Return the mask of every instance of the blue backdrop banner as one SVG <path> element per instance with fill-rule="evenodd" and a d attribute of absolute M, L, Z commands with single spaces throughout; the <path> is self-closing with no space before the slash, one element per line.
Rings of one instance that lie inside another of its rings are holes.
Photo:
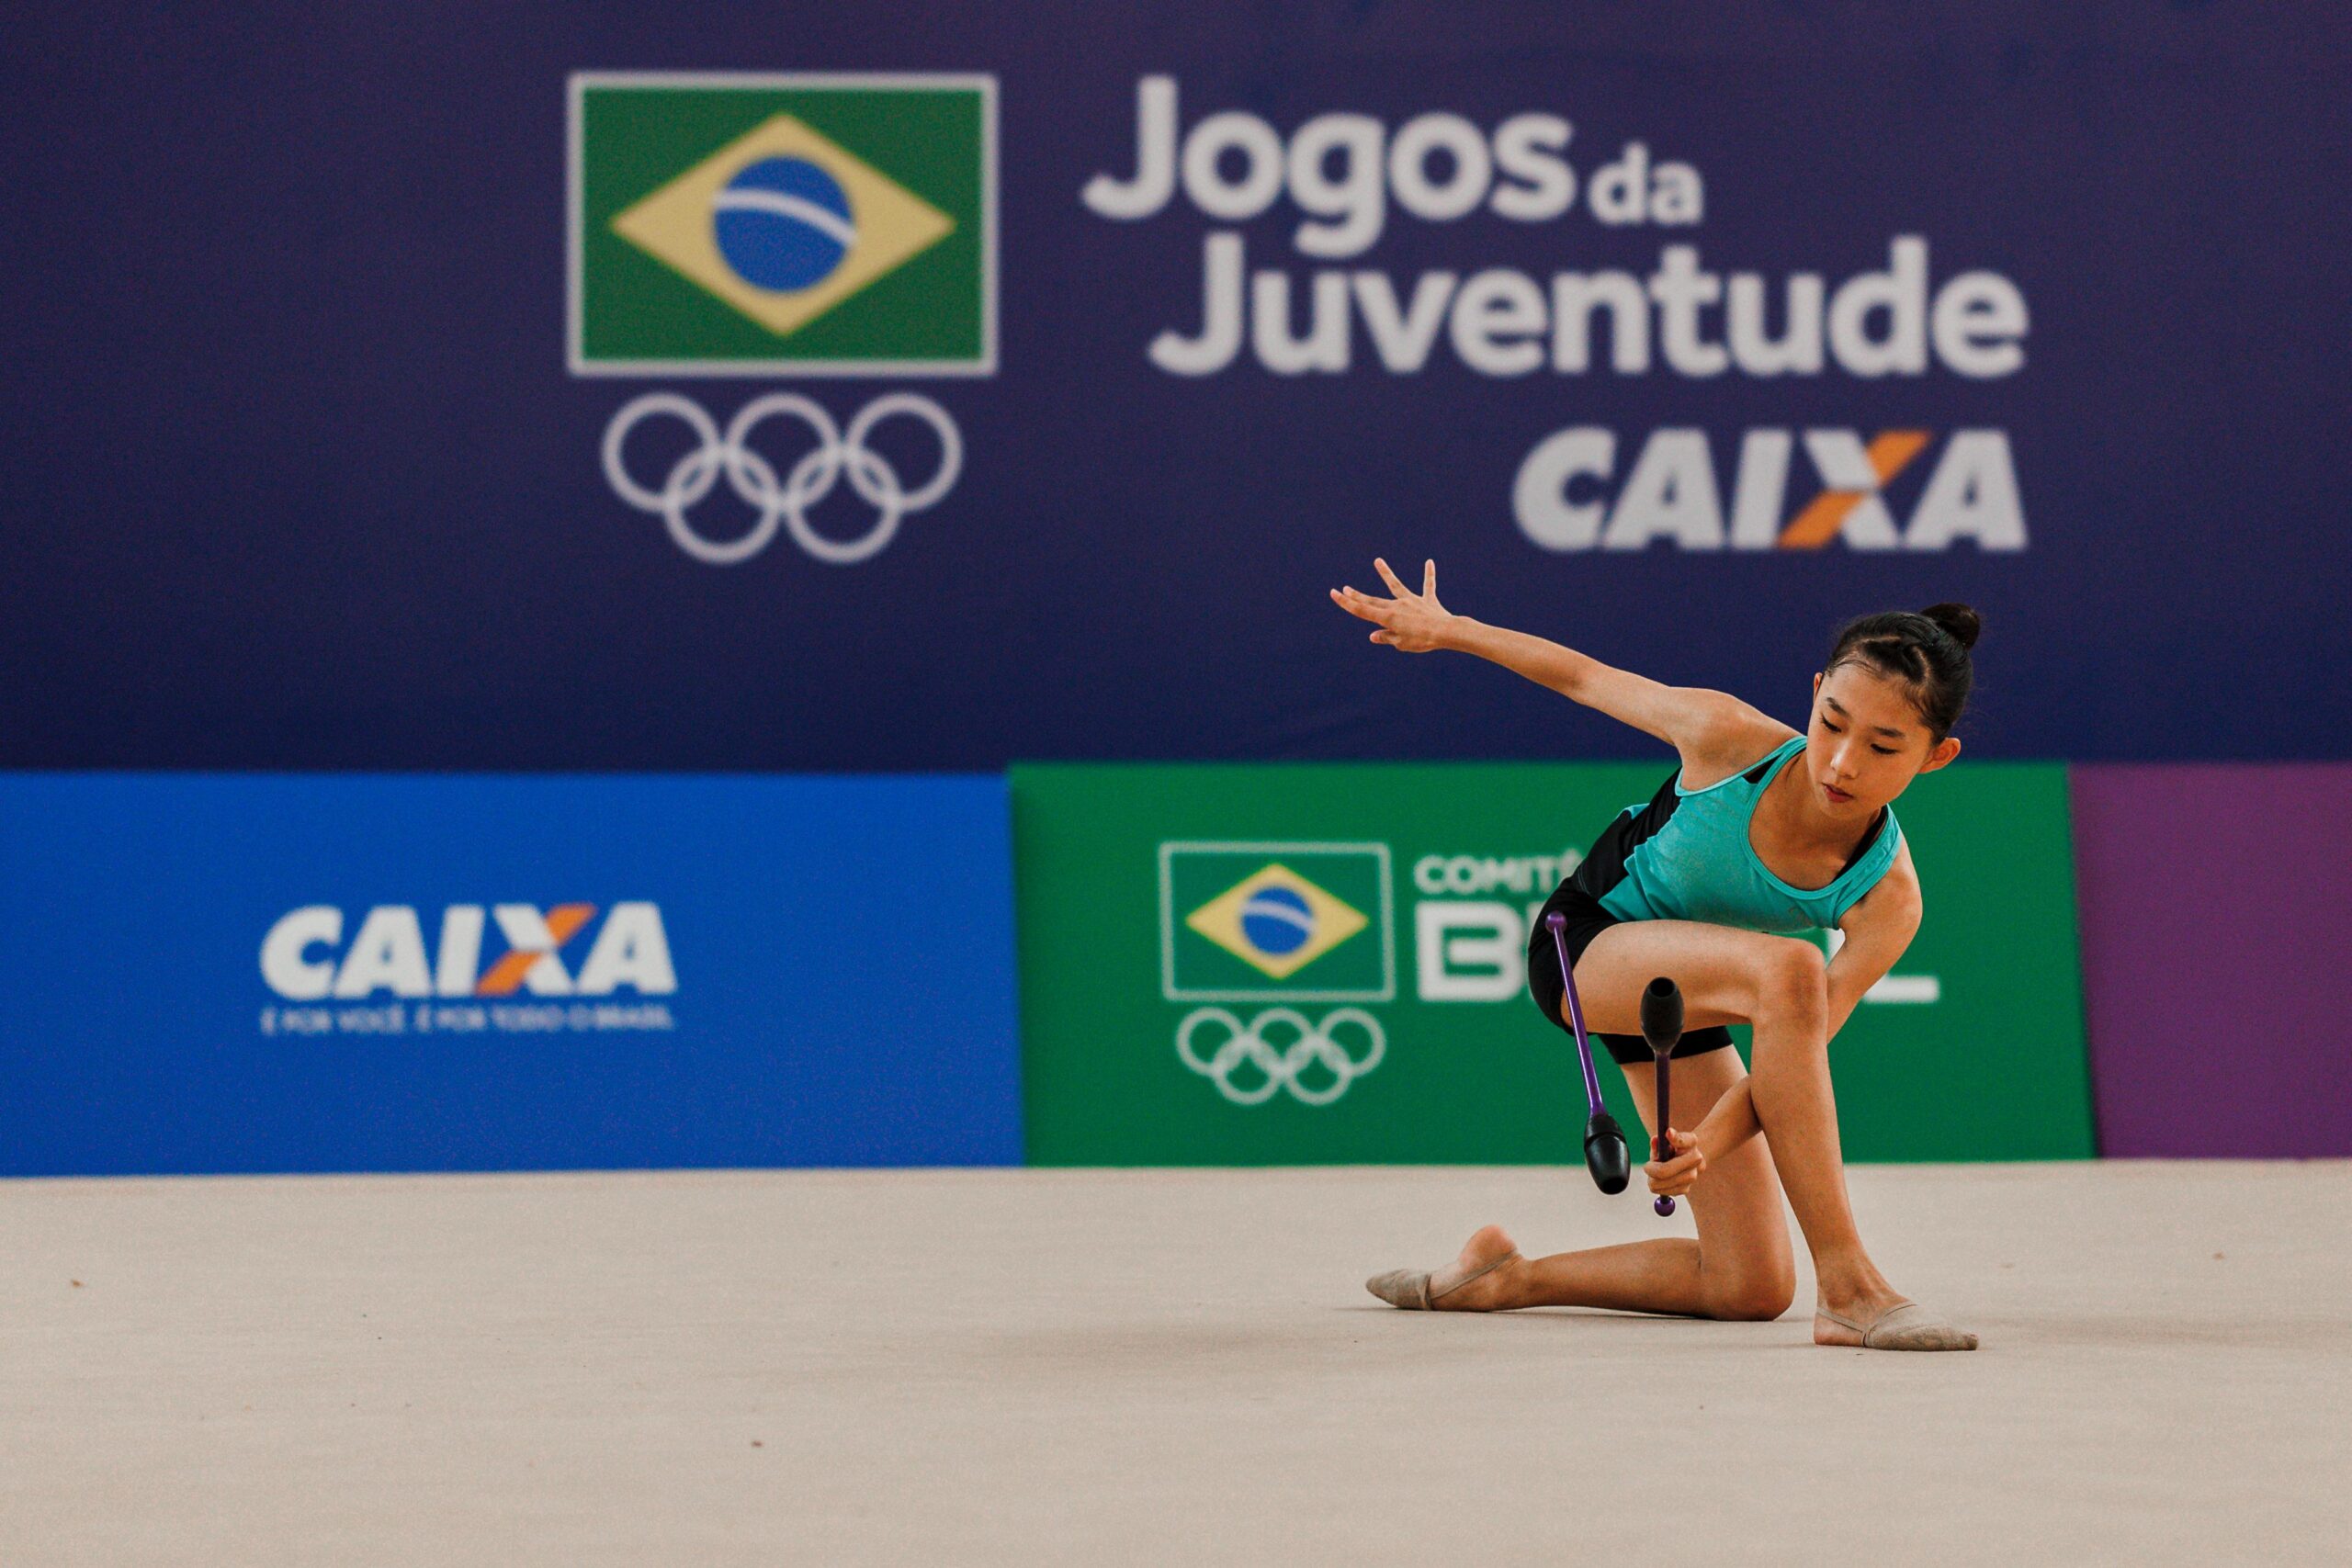
<path fill-rule="evenodd" d="M 817 1165 L 1006 1164 L 1022 1159 L 1007 798 L 1001 778 L 458 778 L 0 775 L 0 1172 L 7 1175 Z"/>
<path fill-rule="evenodd" d="M 1984 613 L 1979 704 L 1963 732 L 1979 755 L 2145 760 L 2352 756 L 2352 683 L 2281 677 L 2352 665 L 2352 555 L 2343 539 L 2352 39 L 2340 6 L 1956 4 L 1300 3 L 504 6 L 133 6 L 118 0 L 19 0 L 6 59 L 0 320 L 0 651 L 28 677 L 0 682 L 0 759 L 32 767 L 992 771 L 1011 759 L 1652 756 L 1640 737 L 1493 672 L 1374 650 L 1323 591 L 1435 557 L 1448 604 L 1674 682 L 1726 686 L 1788 720 L 1844 617 L 1960 598 Z"/>

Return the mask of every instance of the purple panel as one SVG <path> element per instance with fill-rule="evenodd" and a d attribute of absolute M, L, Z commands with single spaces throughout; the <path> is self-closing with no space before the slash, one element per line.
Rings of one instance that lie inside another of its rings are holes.
<path fill-rule="evenodd" d="M 2299 1157 L 2352 1155 L 2352 764 L 2083 765 L 2070 770 L 2089 1042 L 2102 1152 L 2109 1156 Z"/>

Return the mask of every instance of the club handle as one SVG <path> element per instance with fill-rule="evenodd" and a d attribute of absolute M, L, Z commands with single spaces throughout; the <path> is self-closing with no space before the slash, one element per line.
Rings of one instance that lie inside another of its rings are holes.
<path fill-rule="evenodd" d="M 1659 1133 L 1653 1142 L 1653 1157 L 1661 1162 L 1674 1158 L 1674 1151 L 1665 1136 L 1665 1130 L 1671 1125 L 1670 1064 L 1672 1053 L 1679 1040 L 1684 1021 L 1684 1002 L 1678 987 L 1668 976 L 1657 976 L 1645 987 L 1638 1006 L 1644 1036 L 1654 1053 L 1656 1078 L 1656 1114 Z M 1653 1201 L 1654 1213 L 1664 1218 L 1677 1212 L 1674 1198 L 1662 1196 Z"/>
<path fill-rule="evenodd" d="M 1544 917 L 1544 926 L 1551 935 L 1563 980 L 1564 997 L 1577 1048 L 1583 1082 L 1587 1094 L 1589 1115 L 1597 1116 L 1603 1112 L 1603 1100 L 1573 975 L 1573 967 L 1565 945 L 1565 915 L 1554 910 Z"/>
<path fill-rule="evenodd" d="M 1657 1059 L 1658 1120 L 1661 1130 L 1668 1125 L 1668 1056 L 1661 1055 Z M 1661 1162 L 1674 1157 L 1674 1151 L 1662 1133 L 1653 1140 L 1653 1157 Z M 1676 1201 L 1672 1197 L 1661 1196 L 1654 1200 L 1653 1211 L 1661 1217 L 1671 1216 L 1676 1211 Z"/>

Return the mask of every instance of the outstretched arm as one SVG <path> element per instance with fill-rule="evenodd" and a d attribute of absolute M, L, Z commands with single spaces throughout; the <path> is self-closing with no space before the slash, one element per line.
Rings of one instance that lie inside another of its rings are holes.
<path fill-rule="evenodd" d="M 1331 598 L 1346 612 L 1376 625 L 1370 640 L 1413 653 L 1446 649 L 1474 654 L 1673 745 L 1687 756 L 1727 726 L 1772 722 L 1728 694 L 1702 688 L 1673 687 L 1605 663 L 1555 642 L 1447 612 L 1436 598 L 1434 561 L 1425 562 L 1423 591 L 1417 594 L 1407 589 L 1383 559 L 1374 565 L 1396 597 L 1378 599 L 1348 587 L 1331 591 Z"/>

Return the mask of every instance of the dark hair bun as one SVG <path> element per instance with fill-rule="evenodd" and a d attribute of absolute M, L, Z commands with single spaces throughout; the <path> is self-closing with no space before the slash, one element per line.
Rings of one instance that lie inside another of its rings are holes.
<path fill-rule="evenodd" d="M 1963 649 L 1973 649 L 1981 632 L 1982 621 L 1976 611 L 1963 604 L 1946 602 L 1931 606 L 1920 614 L 1926 618 L 1934 622 L 1951 635 Z"/>

